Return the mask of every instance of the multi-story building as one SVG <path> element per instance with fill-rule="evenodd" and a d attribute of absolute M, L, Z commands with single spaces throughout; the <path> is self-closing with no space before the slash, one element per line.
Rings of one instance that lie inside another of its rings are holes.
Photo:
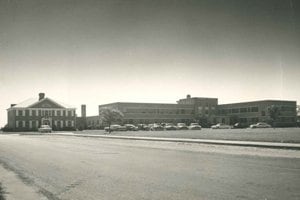
<path fill-rule="evenodd" d="M 206 127 L 216 123 L 224 123 L 232 125 L 237 122 L 244 123 L 248 125 L 258 122 L 266 122 L 271 123 L 275 126 L 296 126 L 296 101 L 287 101 L 269 100 L 246 102 L 242 103 L 224 104 L 218 105 L 218 98 L 191 97 L 189 94 L 187 98 L 181 99 L 177 101 L 177 104 L 144 103 L 138 103 L 118 102 L 109 104 L 99 105 L 99 110 L 104 107 L 111 107 L 120 110 L 124 115 L 123 123 L 131 123 L 135 124 L 142 123 L 159 123 L 174 122 L 172 123 L 183 122 L 187 123 L 194 122 L 199 122 L 202 126 Z M 275 106 L 278 110 L 276 120 L 272 119 L 270 113 L 271 106 Z M 101 124 L 98 117 L 96 116 L 90 118 L 89 126 L 93 127 L 96 123 Z"/>
<path fill-rule="evenodd" d="M 265 100 L 261 101 L 256 101 L 239 103 L 227 104 L 223 104 L 219 105 L 216 118 L 216 122 L 220 122 L 228 124 L 233 124 L 237 122 L 243 123 L 248 125 L 259 122 L 264 122 L 271 123 L 275 126 L 285 127 L 288 126 L 295 126 L 296 120 L 296 102 L 294 101 Z M 276 107 L 277 110 L 276 119 L 272 119 L 271 112 L 272 107 Z"/>
<path fill-rule="evenodd" d="M 216 111 L 218 99 L 214 98 L 202 98 L 196 97 L 192 98 L 189 94 L 186 99 L 180 99 L 177 104 L 153 103 L 140 103 L 118 102 L 109 104 L 99 105 L 99 110 L 104 107 L 109 107 L 120 110 L 124 115 L 123 122 L 136 124 L 141 123 L 174 123 L 183 122 L 188 123 L 196 121 L 201 118 L 205 118 L 206 117 L 209 121 L 213 117 Z"/>
<path fill-rule="evenodd" d="M 76 108 L 67 105 L 53 100 L 49 98 L 45 98 L 45 94 L 40 92 L 38 98 L 32 98 L 18 104 L 11 104 L 11 107 L 7 109 L 8 121 L 7 125 L 7 129 L 13 131 L 33 131 L 38 129 L 42 125 L 49 125 L 55 130 L 70 130 L 75 129 L 76 125 Z"/>

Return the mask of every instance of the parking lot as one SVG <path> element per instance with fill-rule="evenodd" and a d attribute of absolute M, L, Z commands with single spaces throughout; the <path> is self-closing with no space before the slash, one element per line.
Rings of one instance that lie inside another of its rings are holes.
<path fill-rule="evenodd" d="M 134 136 L 153 137 L 183 138 L 196 139 L 208 139 L 231 140 L 253 141 L 276 142 L 300 143 L 300 128 L 277 128 L 255 129 L 224 129 L 220 130 L 203 128 L 202 130 L 187 130 L 165 131 L 119 131 L 111 132 L 110 135 Z M 79 133 L 96 134 L 109 134 L 103 130 L 86 130 Z"/>

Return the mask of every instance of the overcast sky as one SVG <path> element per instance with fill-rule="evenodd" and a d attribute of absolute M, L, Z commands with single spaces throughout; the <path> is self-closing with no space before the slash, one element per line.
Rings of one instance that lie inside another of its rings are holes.
<path fill-rule="evenodd" d="M 87 104 L 87 115 L 97 115 L 97 105 L 119 101 L 136 102 L 175 103 L 178 99 L 190 94 L 194 97 L 218 97 L 220 103 L 224 103 L 268 99 L 280 99 L 300 101 L 300 48 L 299 1 L 287 0 L 283 1 L 273 0 L 138 0 L 106 0 L 53 0 L 49 1 L 39 0 L 0 0 L 0 126 L 5 126 L 7 118 L 6 109 L 13 103 L 17 103 L 32 97 L 37 97 L 39 92 L 45 92 L 46 96 L 78 107 L 77 113 L 80 114 L 80 104 Z"/>

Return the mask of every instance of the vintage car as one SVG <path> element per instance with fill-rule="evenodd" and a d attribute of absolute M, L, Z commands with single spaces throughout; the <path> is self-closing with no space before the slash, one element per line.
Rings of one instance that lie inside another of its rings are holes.
<path fill-rule="evenodd" d="M 271 125 L 268 124 L 264 122 L 260 122 L 255 124 L 250 125 L 250 128 L 271 128 Z"/>
<path fill-rule="evenodd" d="M 210 127 L 213 129 L 231 129 L 231 126 L 226 124 L 221 123 L 217 123 L 219 124 L 213 125 Z"/>
<path fill-rule="evenodd" d="M 189 127 L 187 128 L 190 130 L 201 130 L 202 127 L 197 123 L 191 123 Z"/>
<path fill-rule="evenodd" d="M 51 133 L 52 132 L 52 128 L 48 125 L 41 125 L 40 129 L 39 127 L 38 130 L 40 133 Z"/>
<path fill-rule="evenodd" d="M 188 128 L 185 123 L 177 123 L 177 129 L 180 130 L 188 130 Z"/>
<path fill-rule="evenodd" d="M 177 130 L 177 128 L 174 124 L 170 123 L 166 123 L 164 127 L 166 131 L 167 130 Z"/>
<path fill-rule="evenodd" d="M 110 125 L 110 129 L 109 127 L 105 127 L 104 130 L 108 132 L 117 131 L 127 131 L 127 128 L 124 126 L 119 125 L 117 124 L 113 124 L 115 125 Z"/>

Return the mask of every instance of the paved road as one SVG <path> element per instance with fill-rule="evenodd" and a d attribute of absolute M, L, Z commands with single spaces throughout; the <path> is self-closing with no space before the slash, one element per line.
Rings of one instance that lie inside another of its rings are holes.
<path fill-rule="evenodd" d="M 237 147 L 176 143 L 118 140 L 56 136 L 36 136 L 0 135 L 0 163 L 6 168 L 12 170 L 26 183 L 40 192 L 51 200 L 68 199 L 82 200 L 117 199 L 181 199 L 260 199 L 300 199 L 300 151 Z"/>
<path fill-rule="evenodd" d="M 277 142 L 300 143 L 300 128 L 284 128 L 252 129 L 224 129 L 220 130 L 204 128 L 201 130 L 184 130 L 178 131 L 180 130 L 174 131 L 140 131 L 112 132 L 111 135 L 118 135 L 150 137 L 158 137 L 179 138 L 202 139 L 212 139 L 231 140 L 254 141 Z M 78 132 L 80 133 L 95 134 L 105 134 L 104 130 L 87 130 L 83 131 Z"/>

